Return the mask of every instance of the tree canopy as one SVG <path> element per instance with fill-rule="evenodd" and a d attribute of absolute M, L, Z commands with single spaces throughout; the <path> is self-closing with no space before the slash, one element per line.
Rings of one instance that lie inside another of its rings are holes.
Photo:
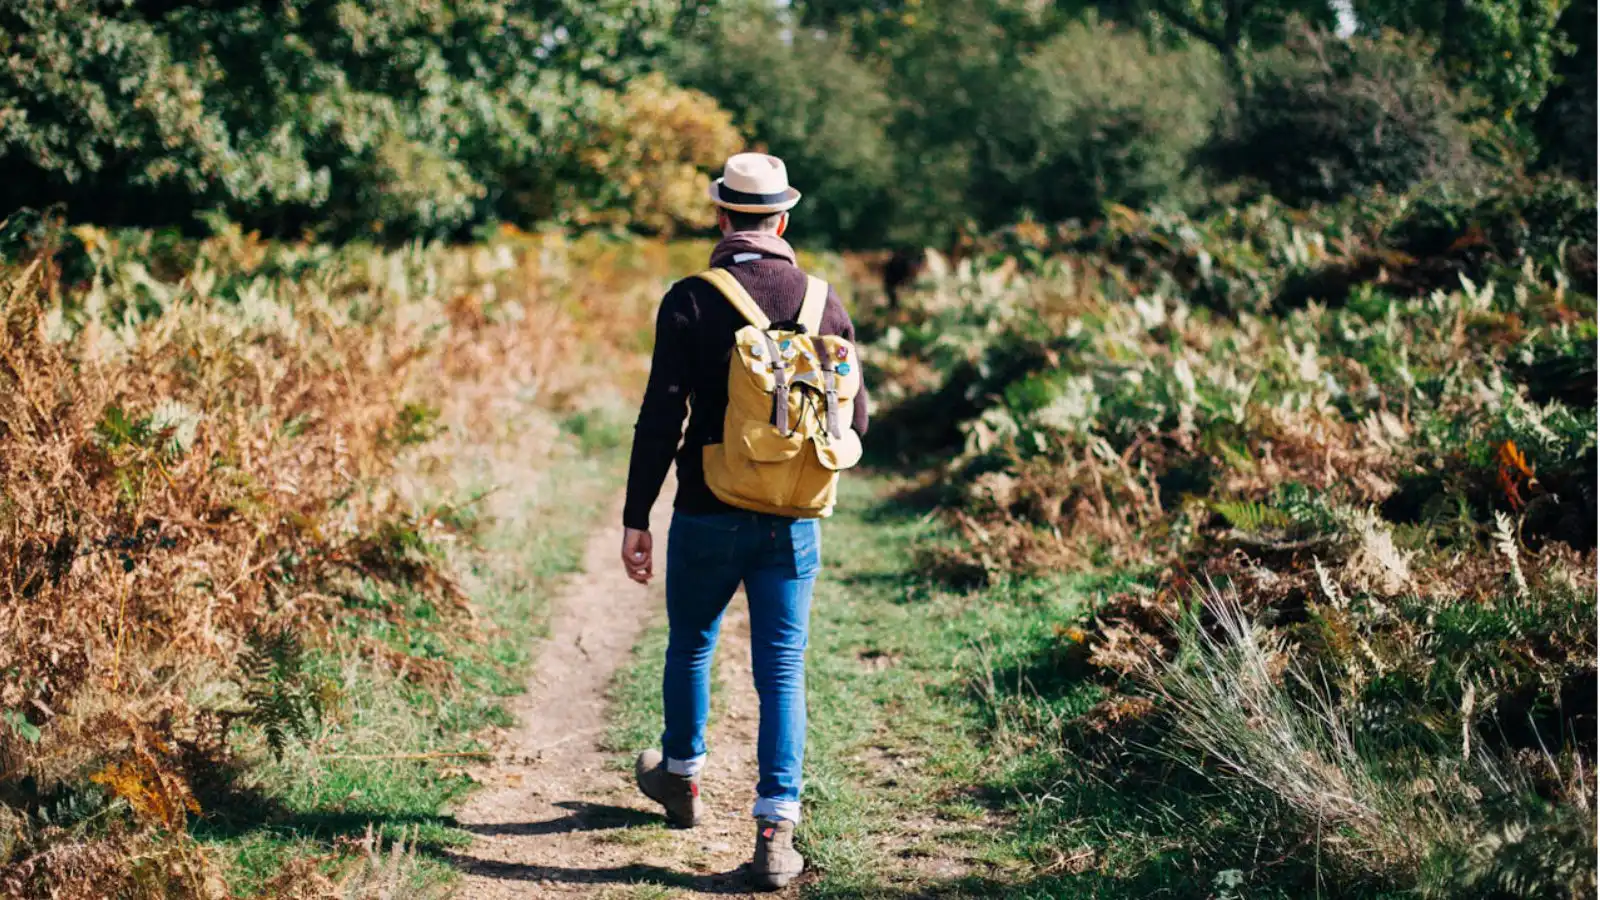
<path fill-rule="evenodd" d="M 1451 77 L 1479 93 L 1496 114 L 1506 118 L 1535 109 L 1550 88 L 1559 58 L 1571 47 L 1557 25 L 1570 0 L 1350 0 L 1363 30 L 1389 29 L 1428 36 L 1437 43 L 1439 59 Z"/>
<path fill-rule="evenodd" d="M 588 196 L 579 185 L 595 176 L 578 151 L 614 113 L 617 90 L 647 67 L 668 35 L 677 8 L 667 0 L 482 0 L 448 5 L 418 0 L 292 0 L 271 4 L 162 0 L 0 0 L 0 22 L 10 51 L 0 77 L 0 146 L 15 174 L 2 189 L 8 206 L 66 199 L 76 212 L 107 221 L 184 221 L 193 209 L 212 209 L 284 232 L 312 226 L 342 233 L 367 228 L 440 233 L 488 216 L 533 220 L 560 215 L 556 197 Z M 710 166 L 715 153 L 688 161 Z"/>
<path fill-rule="evenodd" d="M 598 0 L 286 0 L 263 5 L 222 0 L 0 0 L 0 151 L 10 176 L 0 188 L 5 209 L 65 204 L 71 217 L 110 224 L 187 225 L 213 214 L 279 235 L 459 236 L 486 222 L 553 223 L 669 232 L 710 222 L 700 193 L 722 158 L 745 146 L 785 155 L 808 197 L 796 234 L 812 243 L 859 246 L 946 241 L 966 227 L 993 227 L 1029 214 L 1051 219 L 1096 216 L 1106 204 L 1202 206 L 1239 175 L 1205 151 L 1232 145 L 1235 160 L 1266 154 L 1276 184 L 1326 187 L 1289 193 L 1322 199 L 1440 167 L 1384 157 L 1388 150 L 1455 155 L 1428 135 L 1395 133 L 1406 122 L 1442 135 L 1467 118 L 1478 141 L 1514 149 L 1507 165 L 1546 164 L 1592 178 L 1594 6 L 1558 0 L 1135 0 L 795 0 Z M 1261 142 L 1304 132 L 1278 107 L 1343 129 L 1349 142 L 1305 154 L 1275 153 Z M 1381 85 L 1398 58 L 1375 50 L 1400 39 L 1414 56 L 1404 97 Z M 1332 176 L 1324 156 L 1360 155 L 1365 176 Z M 1377 144 L 1360 137 L 1356 123 L 1384 134 Z"/>

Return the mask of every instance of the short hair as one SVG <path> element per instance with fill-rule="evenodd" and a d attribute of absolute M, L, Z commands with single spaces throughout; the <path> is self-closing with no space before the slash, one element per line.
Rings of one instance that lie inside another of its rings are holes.
<path fill-rule="evenodd" d="M 735 231 L 775 231 L 780 217 L 784 214 L 783 212 L 765 213 L 742 212 L 724 208 L 722 211 L 726 214 Z"/>

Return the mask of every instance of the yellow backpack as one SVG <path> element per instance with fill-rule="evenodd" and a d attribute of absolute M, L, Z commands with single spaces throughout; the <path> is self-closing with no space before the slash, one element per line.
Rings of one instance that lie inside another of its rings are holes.
<path fill-rule="evenodd" d="M 862 380 L 854 346 L 843 337 L 818 335 L 828 290 L 827 283 L 811 275 L 797 321 L 799 329 L 776 328 L 734 277 L 726 269 L 714 268 L 697 276 L 716 287 L 749 323 L 736 332 L 730 363 L 723 443 L 703 447 L 705 479 L 712 493 L 728 505 L 759 512 L 797 518 L 820 518 L 832 514 L 840 471 L 858 464 L 862 454 L 861 440 L 851 427 L 853 404 Z"/>

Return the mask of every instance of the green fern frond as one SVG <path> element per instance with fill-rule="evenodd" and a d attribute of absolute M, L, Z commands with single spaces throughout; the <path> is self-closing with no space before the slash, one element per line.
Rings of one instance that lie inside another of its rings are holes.
<path fill-rule="evenodd" d="M 1279 529 L 1287 527 L 1290 523 L 1289 517 L 1279 510 L 1254 501 L 1216 501 L 1211 504 L 1211 509 L 1225 518 L 1230 526 L 1242 532 L 1257 533 L 1272 528 Z"/>
<path fill-rule="evenodd" d="M 280 759 L 290 737 L 306 741 L 311 737 L 313 725 L 320 721 L 324 708 L 324 684 L 305 670 L 305 650 L 298 633 L 287 625 L 268 631 L 252 628 L 239 659 L 245 701 L 249 708 L 243 720 L 261 729 L 269 750 Z"/>

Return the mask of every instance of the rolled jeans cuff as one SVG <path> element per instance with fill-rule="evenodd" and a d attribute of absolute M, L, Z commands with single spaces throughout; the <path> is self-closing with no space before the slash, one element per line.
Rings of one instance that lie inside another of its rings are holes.
<path fill-rule="evenodd" d="M 702 754 L 687 760 L 682 760 L 670 758 L 666 758 L 666 767 L 669 774 L 677 776 L 694 777 L 698 775 L 703 767 L 706 759 L 706 754 Z"/>
<path fill-rule="evenodd" d="M 775 799 L 762 797 L 757 799 L 752 810 L 753 817 L 760 819 L 778 819 L 785 820 L 798 824 L 801 817 L 801 805 L 799 801 Z"/>

